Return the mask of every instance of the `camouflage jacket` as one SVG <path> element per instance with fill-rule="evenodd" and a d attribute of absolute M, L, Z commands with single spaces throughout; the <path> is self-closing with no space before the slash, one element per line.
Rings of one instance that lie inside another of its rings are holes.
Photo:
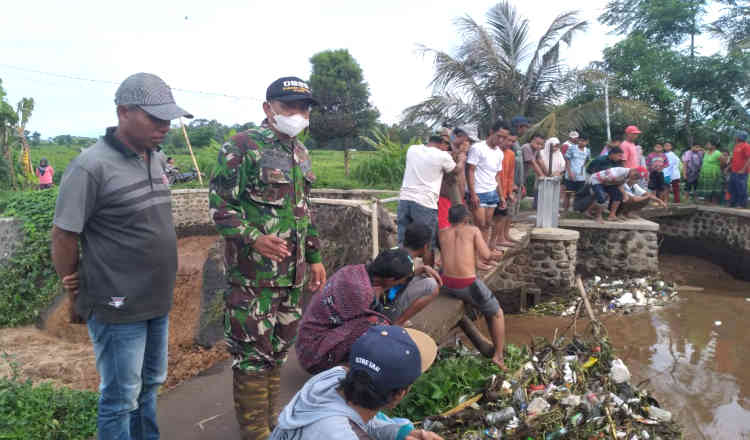
<path fill-rule="evenodd" d="M 311 220 L 309 196 L 311 185 L 315 179 L 307 149 L 296 139 L 281 141 L 265 124 L 260 128 L 238 133 L 222 146 L 218 159 L 218 170 L 211 182 L 209 199 L 211 214 L 219 232 L 226 240 L 227 271 L 230 283 L 258 287 L 299 287 L 303 285 L 307 264 L 321 262 L 318 234 Z M 251 247 L 257 237 L 273 233 L 286 241 L 291 256 L 278 263 L 263 256 Z"/>

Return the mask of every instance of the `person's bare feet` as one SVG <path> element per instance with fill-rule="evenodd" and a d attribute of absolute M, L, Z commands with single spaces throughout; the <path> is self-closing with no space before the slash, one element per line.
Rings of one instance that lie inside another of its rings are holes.
<path fill-rule="evenodd" d="M 618 222 L 619 220 L 617 216 L 610 215 L 609 217 L 608 215 L 607 221 L 614 222 Z"/>
<path fill-rule="evenodd" d="M 505 372 L 506 368 L 504 364 L 504 358 L 502 352 L 501 353 L 497 353 L 493 356 L 492 361 L 495 364 L 502 370 Z"/>
<path fill-rule="evenodd" d="M 604 220 L 602 216 L 600 215 L 598 216 L 597 216 L 595 220 L 596 220 L 596 222 L 600 223 L 604 223 Z"/>

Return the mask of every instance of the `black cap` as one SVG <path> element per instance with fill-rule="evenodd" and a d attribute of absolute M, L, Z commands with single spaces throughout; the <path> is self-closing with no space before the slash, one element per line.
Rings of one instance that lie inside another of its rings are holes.
<path fill-rule="evenodd" d="M 319 104 L 312 96 L 311 90 L 307 82 L 297 77 L 282 77 L 273 82 L 267 89 L 266 96 L 267 101 L 275 100 L 284 102 L 301 101 L 306 101 L 313 105 Z"/>

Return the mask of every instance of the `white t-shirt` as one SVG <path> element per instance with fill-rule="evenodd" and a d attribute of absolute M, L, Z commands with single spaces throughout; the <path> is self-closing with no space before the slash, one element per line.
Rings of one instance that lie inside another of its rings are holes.
<path fill-rule="evenodd" d="M 629 168 L 621 167 L 615 167 L 594 173 L 591 177 L 591 184 L 593 185 L 597 184 L 610 185 L 621 185 L 625 183 L 628 177 L 630 170 Z"/>
<path fill-rule="evenodd" d="M 497 183 L 496 176 L 502 169 L 502 165 L 504 154 L 500 148 L 490 148 L 485 141 L 474 143 L 469 151 L 467 159 L 467 164 L 476 166 L 475 175 L 475 191 L 477 194 L 490 192 L 497 190 Z"/>
<path fill-rule="evenodd" d="M 669 162 L 669 166 L 663 171 L 665 176 L 670 176 L 672 181 L 681 179 L 680 163 L 680 159 L 673 151 L 665 152 L 667 158 Z"/>
<path fill-rule="evenodd" d="M 406 165 L 399 199 L 412 201 L 430 209 L 437 209 L 439 193 L 444 173 L 452 172 L 456 165 L 450 154 L 437 148 L 419 144 L 408 147 L 406 158 Z"/>
<path fill-rule="evenodd" d="M 623 187 L 626 193 L 631 196 L 635 196 L 639 197 L 648 193 L 642 187 L 636 183 L 632 185 L 630 185 L 626 182 Z"/>

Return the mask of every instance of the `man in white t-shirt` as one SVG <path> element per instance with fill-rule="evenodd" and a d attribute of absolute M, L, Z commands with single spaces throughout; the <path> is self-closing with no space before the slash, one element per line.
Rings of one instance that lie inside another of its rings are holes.
<path fill-rule="evenodd" d="M 482 232 L 485 241 L 489 242 L 489 230 L 495 208 L 506 209 L 506 202 L 502 188 L 501 174 L 504 155 L 500 147 L 501 143 L 510 133 L 510 126 L 505 122 L 501 120 L 494 124 L 486 140 L 472 145 L 467 158 L 469 206 L 472 211 L 476 225 Z"/>
<path fill-rule="evenodd" d="M 453 172 L 457 167 L 450 153 L 450 138 L 434 132 L 426 145 L 419 144 L 410 146 L 407 151 L 406 165 L 401 188 L 397 213 L 398 241 L 401 246 L 403 242 L 406 229 L 411 223 L 420 223 L 431 229 L 431 239 L 430 243 L 434 243 L 437 229 L 438 215 L 438 198 L 444 174 Z M 434 260 L 431 251 L 423 257 L 424 264 L 431 266 Z"/>

